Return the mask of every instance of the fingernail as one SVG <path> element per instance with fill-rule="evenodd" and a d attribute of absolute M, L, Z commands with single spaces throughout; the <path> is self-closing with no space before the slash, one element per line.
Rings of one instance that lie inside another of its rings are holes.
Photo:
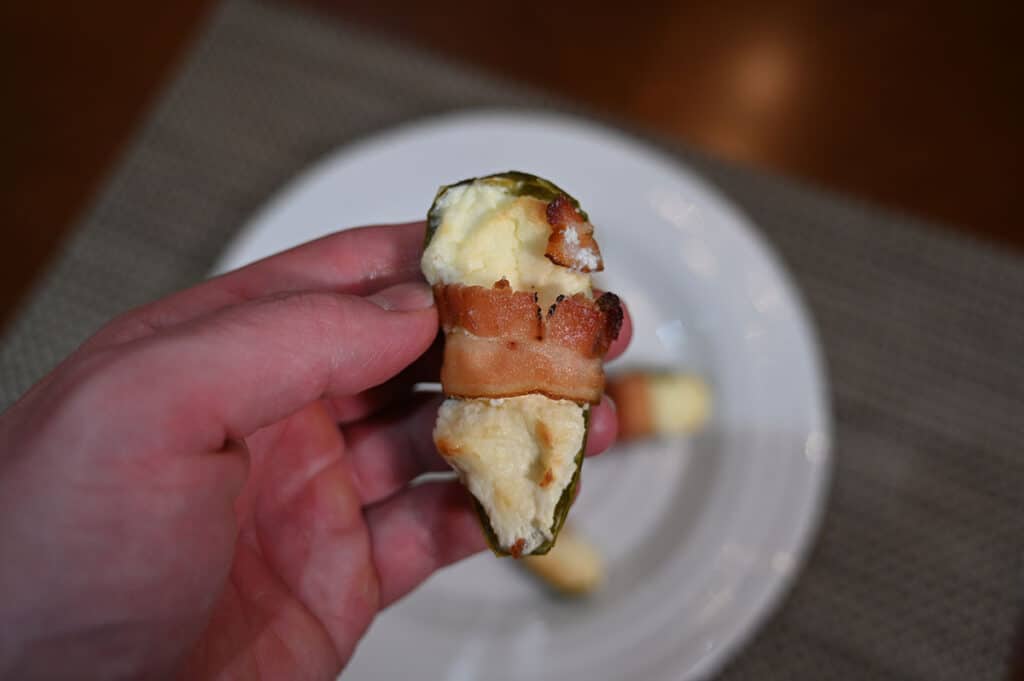
<path fill-rule="evenodd" d="M 411 311 L 425 309 L 433 305 L 434 301 L 432 290 L 427 284 L 418 282 L 411 282 L 396 285 L 385 289 L 372 295 L 367 298 L 383 309 L 393 311 Z"/>

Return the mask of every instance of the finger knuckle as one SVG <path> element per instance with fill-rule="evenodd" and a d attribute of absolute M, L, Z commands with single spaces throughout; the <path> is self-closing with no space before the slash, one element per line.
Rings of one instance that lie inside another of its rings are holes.
<path fill-rule="evenodd" d="M 133 391 L 133 371 L 125 353 L 104 350 L 88 354 L 64 369 L 60 378 L 48 387 L 49 397 L 50 427 L 58 431 L 65 422 L 81 435 L 80 442 L 93 435 L 104 434 L 128 417 L 126 410 L 138 397 Z"/>

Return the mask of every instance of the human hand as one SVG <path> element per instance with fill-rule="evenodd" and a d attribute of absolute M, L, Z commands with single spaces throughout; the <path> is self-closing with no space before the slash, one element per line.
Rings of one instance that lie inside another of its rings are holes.
<path fill-rule="evenodd" d="M 334 679 L 376 614 L 438 569 L 485 546 L 465 492 L 456 482 L 406 485 L 423 471 L 446 470 L 430 439 L 439 398 L 412 394 L 413 382 L 438 380 L 437 314 L 419 272 L 423 223 L 345 231 L 293 249 L 133 311 L 103 328 L 0 418 L 0 678 L 203 678 Z M 604 449 L 614 440 L 615 416 L 606 402 L 593 410 L 588 454 Z M 630 335 L 628 322 L 608 358 L 621 353 Z"/>

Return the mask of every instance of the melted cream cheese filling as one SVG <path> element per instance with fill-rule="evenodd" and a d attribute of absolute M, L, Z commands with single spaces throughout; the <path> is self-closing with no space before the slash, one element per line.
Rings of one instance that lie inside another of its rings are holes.
<path fill-rule="evenodd" d="M 681 434 L 697 431 L 710 417 L 710 401 L 707 387 L 700 379 L 684 374 L 653 374 L 649 383 L 652 424 L 655 432 L 661 434 Z"/>
<path fill-rule="evenodd" d="M 441 406 L 434 432 L 435 443 L 447 462 L 458 471 L 464 482 L 486 511 L 495 535 L 503 548 L 509 549 L 522 539 L 521 554 L 526 555 L 551 538 L 556 506 L 576 470 L 575 458 L 585 443 L 585 407 L 567 400 L 551 400 L 539 394 L 501 399 L 448 399 Z"/>
<path fill-rule="evenodd" d="M 454 187 L 446 192 L 439 203 L 442 213 L 442 221 L 423 254 L 421 262 L 423 272 L 430 283 L 476 285 L 491 287 L 501 278 L 506 278 L 514 291 L 537 291 L 542 309 L 546 310 L 558 295 L 591 294 L 591 279 L 589 274 L 556 265 L 544 256 L 551 230 L 546 217 L 546 203 L 536 198 L 512 196 L 502 187 L 480 182 Z"/>

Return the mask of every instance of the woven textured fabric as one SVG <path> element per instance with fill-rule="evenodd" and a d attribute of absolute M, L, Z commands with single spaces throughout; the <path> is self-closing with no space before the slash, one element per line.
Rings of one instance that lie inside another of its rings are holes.
<path fill-rule="evenodd" d="M 1012 645 L 1024 574 L 1024 264 L 1018 257 L 929 226 L 681 150 L 671 149 L 747 211 L 780 253 L 806 296 L 823 340 L 836 418 L 836 468 L 832 494 L 817 544 L 792 593 L 721 675 L 728 679 L 991 679 L 1004 677 Z M 0 409 L 6 406 L 100 325 L 119 312 L 201 279 L 228 240 L 267 197 L 304 167 L 341 144 L 413 117 L 474 105 L 550 107 L 564 104 L 291 8 L 234 0 L 221 6 L 99 196 L 0 342 Z"/>

